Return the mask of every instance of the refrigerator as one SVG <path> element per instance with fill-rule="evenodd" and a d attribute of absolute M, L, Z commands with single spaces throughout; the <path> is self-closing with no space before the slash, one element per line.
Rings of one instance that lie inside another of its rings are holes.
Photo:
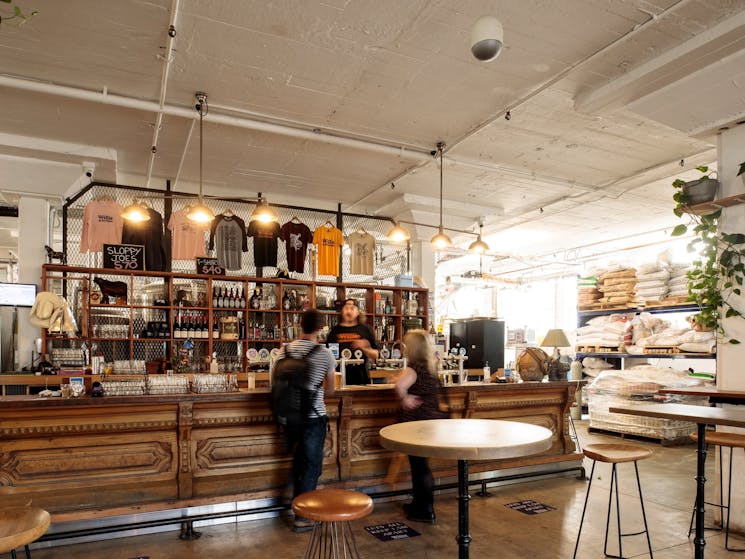
<path fill-rule="evenodd" d="M 450 325 L 450 348 L 459 345 L 466 348 L 468 359 L 464 366 L 469 369 L 481 369 L 488 362 L 492 372 L 504 367 L 505 329 L 505 322 L 501 320 L 484 318 L 475 318 L 454 321 Z"/>

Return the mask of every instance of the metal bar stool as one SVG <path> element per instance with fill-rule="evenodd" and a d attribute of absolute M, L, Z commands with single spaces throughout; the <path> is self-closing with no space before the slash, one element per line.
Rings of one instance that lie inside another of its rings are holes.
<path fill-rule="evenodd" d="M 369 515 L 373 510 L 373 502 L 369 496 L 361 492 L 337 489 L 322 489 L 304 493 L 293 499 L 292 510 L 296 516 L 309 519 L 315 522 L 309 543 L 304 556 L 307 559 L 313 557 L 335 558 L 360 557 L 350 522 Z"/>
<path fill-rule="evenodd" d="M 730 451 L 728 474 L 728 483 L 727 504 L 706 502 L 705 504 L 718 508 L 722 511 L 722 520 L 724 525 L 725 537 L 725 549 L 729 551 L 738 552 L 745 552 L 745 548 L 733 548 L 729 547 L 729 532 L 730 516 L 731 494 L 733 452 L 734 448 L 741 448 L 745 449 L 745 435 L 741 434 L 724 432 L 712 432 L 706 434 L 705 442 L 707 446 L 716 444 L 719 448 L 719 454 L 720 464 L 722 464 L 722 447 L 728 447 Z M 695 504 L 694 506 L 689 527 L 688 538 L 691 534 L 695 515 Z M 723 499 L 723 476 L 721 473 L 719 477 L 720 491 L 720 499 Z M 722 531 L 722 527 L 709 527 L 705 529 Z M 691 436 L 694 441 L 698 440 L 697 433 Z M 724 512 L 726 509 L 726 524 L 724 521 Z"/>
<path fill-rule="evenodd" d="M 637 463 L 638 460 L 645 459 L 652 455 L 652 451 L 642 446 L 633 444 L 600 443 L 587 445 L 583 451 L 585 456 L 593 460 L 589 481 L 573 557 L 576 558 L 584 519 L 595 470 L 595 466 L 598 461 L 612 464 L 611 477 L 605 535 L 604 556 L 619 559 L 623 559 L 622 544 L 622 538 L 628 536 L 635 536 L 645 534 L 649 551 L 650 559 L 653 557 L 646 517 Z M 644 527 L 644 530 L 631 533 L 622 533 L 621 526 L 620 503 L 618 485 L 617 463 L 633 462 L 635 471 Z M 615 485 L 615 503 L 617 522 L 618 544 L 618 555 L 612 555 L 608 553 L 608 536 L 614 490 Z"/>

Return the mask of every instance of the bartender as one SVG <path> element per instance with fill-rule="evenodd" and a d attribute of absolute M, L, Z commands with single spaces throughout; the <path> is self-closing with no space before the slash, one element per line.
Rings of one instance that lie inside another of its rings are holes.
<path fill-rule="evenodd" d="M 327 339 L 328 343 L 339 343 L 340 350 L 349 349 L 355 355 L 356 350 L 362 350 L 363 364 L 346 364 L 346 385 L 358 385 L 369 384 L 370 380 L 369 376 L 370 362 L 378 359 L 379 351 L 373 333 L 366 323 L 360 319 L 361 315 L 355 299 L 349 298 L 345 300 L 340 313 L 340 322 L 330 329 Z"/>

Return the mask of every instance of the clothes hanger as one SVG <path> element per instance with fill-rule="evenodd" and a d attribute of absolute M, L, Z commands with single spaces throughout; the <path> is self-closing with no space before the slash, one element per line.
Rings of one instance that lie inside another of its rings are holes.
<path fill-rule="evenodd" d="M 114 201 L 112 197 L 106 194 L 104 194 L 95 198 L 96 201 Z"/>
<path fill-rule="evenodd" d="M 331 222 L 327 220 L 324 225 L 324 227 L 325 227 L 329 230 L 335 227 Z"/>
<path fill-rule="evenodd" d="M 301 222 L 297 216 L 293 216 L 290 221 L 297 224 L 300 224 Z"/>
<path fill-rule="evenodd" d="M 231 209 L 230 210 L 229 208 L 224 211 L 226 212 L 223 212 L 223 215 L 227 217 L 231 217 L 234 215 Z"/>

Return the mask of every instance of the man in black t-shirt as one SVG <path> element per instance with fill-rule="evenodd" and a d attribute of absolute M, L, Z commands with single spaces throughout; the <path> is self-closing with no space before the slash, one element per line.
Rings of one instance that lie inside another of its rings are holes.
<path fill-rule="evenodd" d="M 349 349 L 353 352 L 358 349 L 363 352 L 364 365 L 346 365 L 346 385 L 352 385 L 370 384 L 369 373 L 370 361 L 377 360 L 379 352 L 373 333 L 366 323 L 360 321 L 360 311 L 354 299 L 346 299 L 340 314 L 340 322 L 330 330 L 327 339 L 328 343 L 340 343 L 340 350 Z"/>

